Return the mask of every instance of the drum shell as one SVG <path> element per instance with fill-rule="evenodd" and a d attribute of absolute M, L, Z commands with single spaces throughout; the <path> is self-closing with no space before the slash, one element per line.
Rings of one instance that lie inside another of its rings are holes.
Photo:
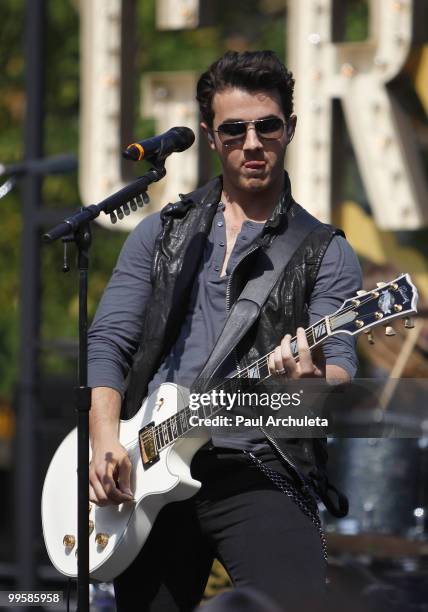
<path fill-rule="evenodd" d="M 407 536 L 415 526 L 414 509 L 427 503 L 424 497 L 426 484 L 423 480 L 423 461 L 426 450 L 422 448 L 418 439 L 400 438 L 387 439 L 381 438 L 343 438 L 330 440 L 328 447 L 329 458 L 328 465 L 329 480 L 349 498 L 349 514 L 344 519 L 326 518 L 327 530 L 348 534 L 374 532 Z"/>

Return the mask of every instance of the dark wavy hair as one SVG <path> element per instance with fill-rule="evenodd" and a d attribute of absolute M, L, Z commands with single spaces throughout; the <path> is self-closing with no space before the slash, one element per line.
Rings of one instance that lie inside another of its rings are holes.
<path fill-rule="evenodd" d="M 294 81 L 292 73 L 287 70 L 274 51 L 265 50 L 261 51 L 246 51 L 241 53 L 234 51 L 228 51 L 219 59 L 210 66 L 208 70 L 201 75 L 198 81 L 196 98 L 199 104 L 200 111 L 203 121 L 211 128 L 213 124 L 214 114 L 212 108 L 212 101 L 215 93 L 222 91 L 230 87 L 236 87 L 252 92 L 261 90 L 278 92 L 281 100 L 282 108 L 285 118 L 289 118 L 293 111 L 293 101 Z"/>

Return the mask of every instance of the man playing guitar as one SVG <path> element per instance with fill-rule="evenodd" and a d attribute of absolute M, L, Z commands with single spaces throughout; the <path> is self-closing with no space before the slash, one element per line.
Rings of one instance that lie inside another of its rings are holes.
<path fill-rule="evenodd" d="M 255 257 L 281 233 L 286 237 L 287 222 L 299 208 L 292 198 L 289 177 L 284 171 L 284 155 L 297 127 L 293 107 L 294 79 L 272 51 L 227 52 L 200 77 L 197 88 L 203 130 L 210 148 L 219 156 L 223 174 L 171 206 L 144 219 L 128 237 L 101 302 L 89 334 L 89 384 L 92 388 L 91 430 L 90 500 L 100 506 L 132 501 L 129 457 L 118 436 L 118 426 L 125 392 L 127 418 L 135 413 L 144 397 L 166 380 L 190 387 L 209 356 L 234 301 L 244 286 Z M 284 610 L 304 609 L 323 598 L 326 565 L 315 498 L 316 484 L 326 480 L 322 441 L 267 439 L 259 428 L 247 428 L 234 435 L 217 434 L 192 457 L 192 475 L 203 483 L 199 492 L 188 500 L 170 503 L 162 509 L 138 558 L 114 581 L 118 610 L 191 611 L 202 597 L 214 556 L 222 562 L 235 585 L 255 587 Z M 280 275 L 255 324 L 222 366 L 222 375 L 227 376 L 275 348 L 269 362 L 270 371 L 280 380 L 325 377 L 328 382 L 347 382 L 356 372 L 354 338 L 340 334 L 324 342 L 324 362 L 314 363 L 303 328 L 335 310 L 361 287 L 361 272 L 355 254 L 341 233 L 330 226 L 319 223 L 300 245 Z M 294 359 L 289 339 L 296 333 L 299 360 Z"/>

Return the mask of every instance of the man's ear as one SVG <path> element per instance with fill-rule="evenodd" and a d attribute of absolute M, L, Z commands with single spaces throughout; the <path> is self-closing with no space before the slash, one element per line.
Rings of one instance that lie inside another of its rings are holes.
<path fill-rule="evenodd" d="M 204 122 L 200 122 L 200 126 L 207 139 L 209 147 L 213 150 L 216 150 L 215 142 L 213 133 L 211 128 L 209 128 L 207 124 Z"/>
<path fill-rule="evenodd" d="M 292 140 L 293 139 L 296 127 L 297 120 L 297 116 L 293 114 L 294 115 L 291 115 L 286 124 L 287 144 L 289 144 Z"/>

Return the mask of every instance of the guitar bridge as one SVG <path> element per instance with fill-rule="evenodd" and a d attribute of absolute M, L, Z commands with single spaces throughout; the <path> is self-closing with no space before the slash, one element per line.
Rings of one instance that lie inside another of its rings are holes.
<path fill-rule="evenodd" d="M 159 454 L 157 450 L 156 442 L 154 434 L 154 422 L 151 422 L 139 431 L 139 444 L 141 457 L 144 469 L 148 468 L 159 460 Z"/>

